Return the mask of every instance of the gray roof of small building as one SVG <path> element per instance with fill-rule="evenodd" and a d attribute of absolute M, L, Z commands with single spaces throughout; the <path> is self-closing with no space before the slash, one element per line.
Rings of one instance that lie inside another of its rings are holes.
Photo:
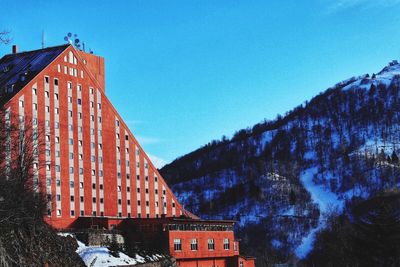
<path fill-rule="evenodd" d="M 65 45 L 57 46 L 31 51 L 5 55 L 0 60 L 0 106 L 7 101 L 27 84 L 69 46 L 68 44 Z"/>

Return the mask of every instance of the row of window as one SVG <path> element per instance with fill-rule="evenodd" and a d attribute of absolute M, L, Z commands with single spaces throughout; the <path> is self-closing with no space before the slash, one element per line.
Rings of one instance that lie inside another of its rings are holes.
<path fill-rule="evenodd" d="M 177 251 L 181 251 L 182 249 L 182 240 L 180 239 L 174 239 L 174 250 Z M 198 250 L 198 240 L 196 239 L 191 239 L 190 244 L 191 250 L 194 251 Z M 230 242 L 228 238 L 225 238 L 223 241 L 223 249 L 225 250 L 229 250 L 230 248 Z M 214 250 L 215 248 L 215 240 L 213 239 L 208 239 L 208 250 Z"/>

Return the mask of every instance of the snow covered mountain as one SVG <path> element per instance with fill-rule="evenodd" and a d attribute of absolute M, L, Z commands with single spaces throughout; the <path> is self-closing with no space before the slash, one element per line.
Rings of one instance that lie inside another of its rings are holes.
<path fill-rule="evenodd" d="M 324 227 L 325 215 L 333 210 L 341 210 L 354 198 L 365 198 L 388 188 L 399 187 L 400 183 L 398 150 L 400 146 L 400 65 L 397 61 L 393 61 L 377 74 L 354 77 L 337 84 L 319 95 L 272 121 L 265 121 L 247 129 L 240 130 L 230 139 L 224 138 L 218 141 L 213 141 L 199 149 L 181 157 L 162 168 L 161 172 L 185 207 L 204 218 L 233 218 L 238 220 L 238 234 L 243 239 L 242 246 L 246 251 L 258 257 L 258 266 L 266 266 L 267 262 L 284 262 L 295 256 L 303 257 L 310 251 L 315 232 Z"/>

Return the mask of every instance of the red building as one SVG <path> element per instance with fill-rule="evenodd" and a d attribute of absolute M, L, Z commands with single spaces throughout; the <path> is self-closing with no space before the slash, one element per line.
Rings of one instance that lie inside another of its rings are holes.
<path fill-rule="evenodd" d="M 88 218 L 92 221 L 97 218 L 107 222 L 107 227 L 119 224 L 129 218 L 144 225 L 151 222 L 164 223 L 167 218 L 171 222 L 177 222 L 171 218 L 183 216 L 187 214 L 118 113 L 107 98 L 105 90 L 104 58 L 77 50 L 71 45 L 62 45 L 33 51 L 18 53 L 14 45 L 13 53 L 0 58 L 0 99 L 6 111 L 6 119 L 22 128 L 31 127 L 34 132 L 41 132 L 45 134 L 32 134 L 32 140 L 38 139 L 46 145 L 41 150 L 34 153 L 34 180 L 35 190 L 45 192 L 50 199 L 46 221 L 55 228 L 71 228 L 76 226 L 80 219 Z M 167 230 L 169 240 L 180 239 L 185 240 L 198 235 L 198 251 L 203 251 L 204 240 L 214 237 L 218 241 L 221 235 L 230 240 L 230 252 L 215 250 L 219 258 L 238 257 L 238 245 L 234 240 L 233 231 L 185 231 Z M 176 256 L 182 266 L 198 266 L 193 261 L 197 256 L 210 258 L 210 251 L 206 250 L 204 254 L 192 252 L 186 243 L 182 244 L 182 249 L 180 253 L 170 250 L 171 255 Z M 213 222 L 222 226 L 233 222 Z M 209 266 L 235 266 L 234 265 L 214 264 Z M 232 250 L 236 245 L 237 251 Z"/>

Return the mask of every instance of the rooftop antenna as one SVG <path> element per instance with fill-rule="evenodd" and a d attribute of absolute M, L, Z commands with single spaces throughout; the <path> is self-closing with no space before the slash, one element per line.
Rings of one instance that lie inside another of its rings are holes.
<path fill-rule="evenodd" d="M 42 30 L 42 49 L 44 49 L 44 30 Z"/>

